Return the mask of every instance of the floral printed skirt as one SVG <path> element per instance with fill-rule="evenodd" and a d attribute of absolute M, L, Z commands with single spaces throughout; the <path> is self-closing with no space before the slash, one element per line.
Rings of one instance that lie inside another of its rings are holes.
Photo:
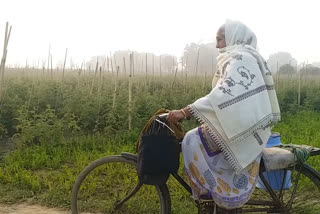
<path fill-rule="evenodd" d="M 205 131 L 205 127 L 201 126 L 188 132 L 184 138 L 182 145 L 182 152 L 188 181 L 191 186 L 193 193 L 194 200 L 199 200 L 200 196 L 202 198 L 213 199 L 218 206 L 228 209 L 238 208 L 244 205 L 249 199 L 255 187 L 257 180 L 261 155 L 258 156 L 255 160 L 239 173 L 237 175 L 222 153 Z"/>

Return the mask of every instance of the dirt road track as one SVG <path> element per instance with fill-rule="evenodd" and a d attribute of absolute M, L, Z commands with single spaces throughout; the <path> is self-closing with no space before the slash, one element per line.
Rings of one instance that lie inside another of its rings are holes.
<path fill-rule="evenodd" d="M 0 214 L 69 214 L 72 212 L 61 209 L 57 208 L 49 208 L 42 206 L 38 205 L 20 204 L 6 205 L 8 204 L 0 204 Z"/>

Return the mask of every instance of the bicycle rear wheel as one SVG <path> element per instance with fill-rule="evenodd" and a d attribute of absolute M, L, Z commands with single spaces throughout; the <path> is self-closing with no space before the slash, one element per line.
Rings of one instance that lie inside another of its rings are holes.
<path fill-rule="evenodd" d="M 274 213 L 292 213 L 296 214 L 301 213 L 305 213 L 312 214 L 319 213 L 320 207 L 320 179 L 314 169 L 307 165 L 302 166 L 297 166 L 294 168 L 285 169 L 291 172 L 283 171 L 280 177 L 278 173 L 264 173 L 264 177 L 269 181 L 269 185 L 272 187 L 276 186 L 278 190 L 273 190 L 277 198 L 281 201 L 282 205 L 277 204 L 276 202 L 269 193 L 260 179 L 259 184 L 260 188 L 257 187 L 251 197 L 251 199 L 243 208 L 244 212 Z M 283 175 L 290 176 L 289 180 Z"/>
<path fill-rule="evenodd" d="M 157 186 L 143 185 L 140 188 L 136 166 L 136 159 L 120 156 L 108 156 L 99 159 L 90 164 L 81 172 L 74 185 L 72 192 L 71 206 L 73 214 L 86 213 L 84 212 L 97 213 L 109 213 L 126 214 L 131 213 L 148 214 L 152 213 L 159 214 L 169 214 L 171 209 L 170 204 L 170 196 L 166 185 Z M 135 188 L 139 190 L 136 193 L 122 204 L 116 204 L 125 198 Z"/>

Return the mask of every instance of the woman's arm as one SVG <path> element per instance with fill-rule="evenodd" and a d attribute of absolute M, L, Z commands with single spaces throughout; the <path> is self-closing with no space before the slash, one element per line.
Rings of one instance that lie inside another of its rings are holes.
<path fill-rule="evenodd" d="M 170 122 L 177 123 L 183 119 L 190 119 L 191 115 L 192 116 L 189 110 L 189 107 L 187 106 L 182 109 L 178 110 L 173 110 L 169 112 L 168 119 Z"/>
<path fill-rule="evenodd" d="M 181 109 L 181 110 L 183 113 L 185 117 L 185 119 L 189 119 L 188 120 L 190 119 L 192 115 L 190 111 L 189 106 L 184 107 L 186 108 Z"/>

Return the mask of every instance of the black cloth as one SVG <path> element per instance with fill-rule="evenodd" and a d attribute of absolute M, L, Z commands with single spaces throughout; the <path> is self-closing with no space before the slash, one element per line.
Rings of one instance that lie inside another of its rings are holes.
<path fill-rule="evenodd" d="M 139 179 L 145 184 L 156 185 L 160 185 L 166 183 L 170 173 L 174 173 L 178 171 L 179 165 L 179 157 L 180 151 L 179 147 L 179 142 L 174 136 L 168 128 L 164 125 L 155 120 L 154 120 L 151 125 L 149 129 L 144 132 L 141 136 L 138 151 L 138 171 Z"/>

